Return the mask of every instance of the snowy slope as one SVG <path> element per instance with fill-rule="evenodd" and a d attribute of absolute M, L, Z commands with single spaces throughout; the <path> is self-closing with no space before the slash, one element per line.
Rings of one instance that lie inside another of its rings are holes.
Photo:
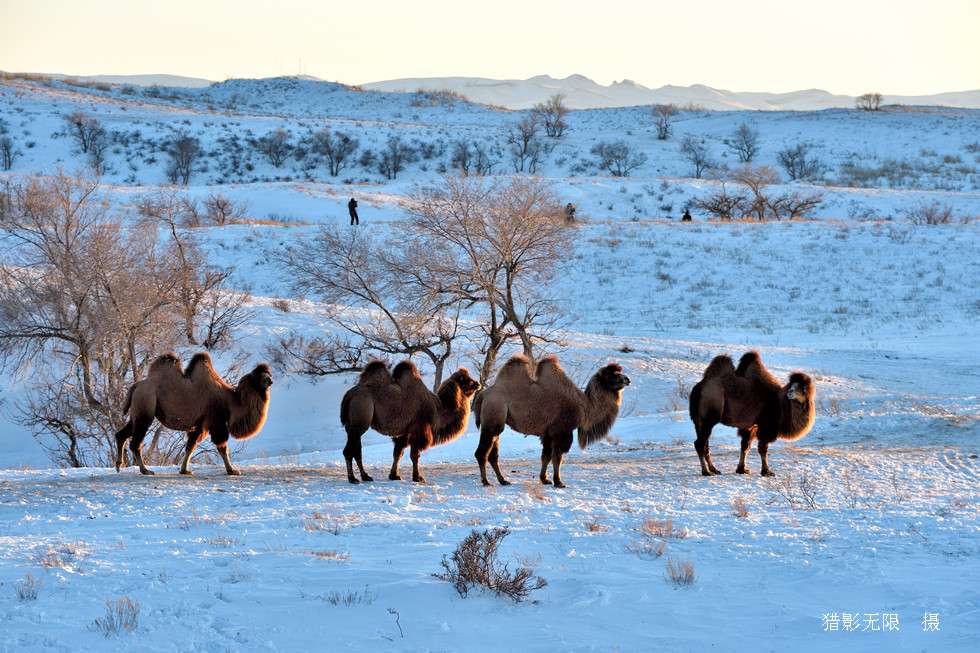
<path fill-rule="evenodd" d="M 537 486 L 539 442 L 508 431 L 501 438 L 501 462 L 513 486 L 483 488 L 473 456 L 478 435 L 472 423 L 460 439 L 422 454 L 427 485 L 386 481 L 392 441 L 370 432 L 364 437 L 366 465 L 377 481 L 351 487 L 344 472 L 338 401 L 355 377 L 277 376 L 266 427 L 231 454 L 244 476 L 231 478 L 205 458 L 192 460 L 193 478 L 160 466 L 153 477 L 101 468 L 57 469 L 11 414 L 28 379 L 7 375 L 0 390 L 0 651 L 453 650 L 493 646 L 504 650 L 623 651 L 781 650 L 973 651 L 980 617 L 980 338 L 980 232 L 979 113 L 967 110 L 939 111 L 683 112 L 669 141 L 657 141 L 644 108 L 572 111 L 569 132 L 543 163 L 541 174 L 579 208 L 577 250 L 560 282 L 569 319 L 556 348 L 567 372 L 582 385 L 603 360 L 618 360 L 633 381 L 609 441 L 565 457 L 565 490 Z M 421 106 L 414 94 L 362 92 L 311 80 L 233 80 L 207 88 L 154 92 L 126 87 L 107 90 L 6 79 L 0 82 L 0 113 L 22 153 L 3 179 L 85 166 L 64 130 L 64 115 L 81 108 L 115 131 L 141 134 L 110 153 L 100 196 L 125 215 L 136 197 L 165 183 L 160 143 L 177 128 L 198 136 L 209 155 L 182 193 L 196 198 L 217 191 L 249 206 L 248 216 L 265 222 L 201 229 L 212 258 L 252 285 L 254 315 L 233 351 L 215 355 L 219 367 L 241 350 L 255 363 L 275 334 L 296 330 L 314 336 L 328 328 L 315 300 L 290 296 L 288 280 L 270 263 L 271 253 L 307 237 L 322 224 L 345 223 L 347 199 L 357 197 L 364 228 L 382 236 L 399 226 L 405 196 L 417 182 L 437 178 L 452 141 L 463 136 L 495 143 L 517 114 L 473 105 Z M 817 424 L 803 440 L 769 449 L 775 480 L 734 474 L 739 444 L 732 428 L 716 427 L 711 444 L 720 477 L 701 478 L 681 389 L 692 387 L 713 355 L 752 348 L 779 378 L 801 368 L 817 381 Z M 826 197 L 814 221 L 770 223 L 677 222 L 685 206 L 719 182 L 694 179 L 677 145 L 686 133 L 706 138 L 720 162 L 734 163 L 723 142 L 744 122 L 764 136 L 759 162 L 775 165 L 778 149 L 797 142 L 811 142 L 828 170 L 814 183 L 781 182 L 781 189 L 819 189 Z M 244 147 L 249 165 L 229 173 L 225 142 L 284 128 L 296 137 L 322 125 L 357 135 L 363 147 L 380 147 L 392 133 L 440 152 L 412 164 L 393 181 L 357 165 L 334 178 L 291 161 L 279 169 Z M 470 531 L 508 526 L 500 557 L 513 568 L 529 562 L 548 584 L 522 604 L 474 591 L 464 599 L 434 573 Z M 628 179 L 601 175 L 587 153 L 594 142 L 626 138 L 649 157 Z M 896 186 L 884 177 L 863 188 L 837 184 L 842 162 L 905 162 L 907 173 Z M 952 225 L 910 225 L 904 213 L 924 200 L 949 203 L 956 217 Z M 139 601 L 137 628 L 106 634 L 107 601 Z M 667 562 L 691 562 L 697 580 L 684 588 L 666 580 Z M 473 351 L 461 350 L 451 364 L 473 366 Z"/>

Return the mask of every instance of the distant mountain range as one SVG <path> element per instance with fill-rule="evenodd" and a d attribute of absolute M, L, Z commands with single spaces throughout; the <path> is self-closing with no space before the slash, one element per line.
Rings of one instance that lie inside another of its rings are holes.
<path fill-rule="evenodd" d="M 628 79 L 604 86 L 578 74 L 560 80 L 543 75 L 523 80 L 502 80 L 468 77 L 407 78 L 361 84 L 362 89 L 385 92 L 414 92 L 420 90 L 446 90 L 455 92 L 474 102 L 516 110 L 527 109 L 558 93 L 564 94 L 566 106 L 572 109 L 610 108 L 656 104 L 675 104 L 682 107 L 693 106 L 709 110 L 816 110 L 832 108 L 854 108 L 856 96 L 835 95 L 819 89 L 804 90 L 787 93 L 735 92 L 696 85 L 685 87 L 668 85 L 652 90 Z M 904 96 L 883 94 L 883 105 L 938 106 L 980 109 L 980 89 L 971 91 L 953 92 L 924 96 Z M 97 75 L 73 79 L 141 86 L 163 86 L 201 88 L 211 84 L 211 80 L 170 75 Z M 47 75 L 56 79 L 68 77 L 64 75 Z M 323 81 L 304 75 L 302 79 Z"/>

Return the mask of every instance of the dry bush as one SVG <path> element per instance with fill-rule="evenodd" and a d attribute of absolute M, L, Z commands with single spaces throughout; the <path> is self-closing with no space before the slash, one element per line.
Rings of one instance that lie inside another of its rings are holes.
<path fill-rule="evenodd" d="M 668 557 L 665 573 L 665 578 L 679 588 L 689 586 L 694 583 L 697 579 L 693 564 L 690 560 L 684 561 L 674 558 Z"/>
<path fill-rule="evenodd" d="M 310 515 L 306 516 L 304 520 L 304 529 L 310 531 L 328 531 L 338 536 L 340 530 L 340 521 L 332 517 L 328 513 L 313 509 Z"/>
<path fill-rule="evenodd" d="M 601 516 L 595 516 L 590 520 L 586 521 L 585 524 L 589 531 L 601 533 L 608 531 L 609 526 L 603 522 L 605 522 L 605 518 Z"/>
<path fill-rule="evenodd" d="M 524 486 L 525 492 L 532 498 L 538 501 L 547 503 L 551 501 L 549 497 L 545 495 L 542 489 L 542 486 L 536 483 L 529 481 L 525 481 Z"/>
<path fill-rule="evenodd" d="M 48 545 L 36 547 L 27 555 L 31 562 L 46 569 L 58 568 L 81 573 L 81 558 L 87 554 L 86 543 L 80 542 L 67 543 L 59 541 Z"/>
<path fill-rule="evenodd" d="M 650 535 L 646 535 L 639 540 L 631 539 L 624 543 L 624 548 L 631 553 L 641 557 L 648 557 L 659 558 L 664 552 L 666 544 Z"/>
<path fill-rule="evenodd" d="M 106 597 L 106 614 L 104 618 L 95 620 L 91 626 L 91 629 L 103 632 L 104 636 L 117 635 L 124 631 L 132 634 L 138 627 L 138 620 L 141 608 L 138 600 L 134 600 L 127 597 L 122 597 L 114 600 Z"/>
<path fill-rule="evenodd" d="M 466 597 L 471 587 L 480 587 L 518 602 L 524 599 L 532 591 L 547 586 L 546 580 L 535 575 L 531 567 L 522 565 L 514 573 L 510 572 L 506 563 L 501 565 L 498 558 L 498 550 L 501 542 L 509 533 L 507 526 L 481 532 L 474 530 L 460 544 L 449 559 L 444 555 L 441 563 L 446 572 L 434 574 L 435 577 L 451 582 L 461 597 Z"/>
<path fill-rule="evenodd" d="M 23 601 L 28 600 L 36 600 L 43 584 L 43 577 L 37 578 L 28 573 L 24 579 L 14 583 L 14 590 L 19 600 Z"/>
<path fill-rule="evenodd" d="M 766 477 L 766 486 L 776 494 L 767 503 L 772 504 L 779 496 L 785 500 L 795 509 L 799 508 L 812 509 L 817 507 L 815 498 L 817 490 L 816 478 L 804 471 L 795 482 L 792 475 L 788 473 L 775 477 Z"/>
<path fill-rule="evenodd" d="M 682 539 L 688 536 L 687 529 L 675 530 L 672 520 L 661 520 L 651 516 L 646 516 L 640 526 L 640 532 L 647 536 L 666 538 Z"/>
<path fill-rule="evenodd" d="M 937 201 L 932 201 L 928 202 L 923 200 L 922 202 L 905 210 L 905 218 L 911 223 L 917 225 L 928 225 L 951 224 L 953 208 L 948 202 L 940 203 Z"/>
<path fill-rule="evenodd" d="M 743 497 L 735 497 L 730 502 L 731 514 L 739 518 L 747 518 L 748 514 L 748 509 L 746 499 Z"/>
<path fill-rule="evenodd" d="M 329 560 L 341 562 L 348 560 L 350 556 L 349 552 L 341 552 L 335 549 L 325 549 L 323 550 L 306 550 L 304 553 L 323 560 Z"/>

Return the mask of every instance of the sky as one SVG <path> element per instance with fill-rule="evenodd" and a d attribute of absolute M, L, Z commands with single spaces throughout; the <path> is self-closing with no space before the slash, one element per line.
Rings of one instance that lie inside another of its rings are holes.
<path fill-rule="evenodd" d="M 980 89 L 980 0 L 696 0 L 496 0 L 492 2 L 457 0 L 171 0 L 165 3 L 128 0 L 0 0 L 0 71 L 82 75 L 172 74 L 214 80 L 302 74 L 353 84 L 404 78 L 451 76 L 522 79 L 545 74 L 559 79 L 578 73 L 604 85 L 627 78 L 647 87 L 703 85 L 736 92 L 786 92 L 816 88 L 849 96 L 873 91 L 897 95 L 920 95 Z"/>

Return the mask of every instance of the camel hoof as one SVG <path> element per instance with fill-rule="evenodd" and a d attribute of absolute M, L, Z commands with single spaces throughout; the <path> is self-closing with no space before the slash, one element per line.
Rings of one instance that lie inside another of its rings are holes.
<path fill-rule="evenodd" d="M 370 476 L 366 474 L 362 474 L 360 479 L 366 482 L 372 482 L 374 479 Z"/>
<path fill-rule="evenodd" d="M 706 470 L 702 470 L 702 475 L 708 477 L 709 477 L 717 475 L 717 472 L 714 472 Z"/>
<path fill-rule="evenodd" d="M 501 486 L 507 486 L 512 484 L 510 481 L 504 480 L 501 479 L 499 482 Z"/>
<path fill-rule="evenodd" d="M 566 488 L 567 486 L 563 482 L 559 481 L 555 481 L 554 483 L 554 487 L 559 488 Z"/>
<path fill-rule="evenodd" d="M 353 476 L 348 476 L 348 480 L 350 484 L 360 484 L 359 480 Z"/>
<path fill-rule="evenodd" d="M 148 469 L 142 469 L 140 474 L 151 476 L 156 474 L 152 471 Z"/>
<path fill-rule="evenodd" d="M 226 470 L 228 475 L 231 476 L 241 476 L 242 474 L 239 470 L 235 469 L 230 469 L 232 470 Z"/>
<path fill-rule="evenodd" d="M 426 484 L 427 482 L 425 477 L 420 475 L 421 476 L 413 477 L 413 482 L 421 483 L 422 484 Z"/>
<path fill-rule="evenodd" d="M 546 478 L 540 478 L 540 483 L 544 485 L 552 485 L 552 481 L 550 479 Z"/>
<path fill-rule="evenodd" d="M 770 470 L 763 470 L 761 473 L 762 476 L 770 477 L 774 477 L 776 476 L 775 472 L 774 472 Z"/>
<path fill-rule="evenodd" d="M 493 484 L 491 483 L 487 480 L 482 480 L 482 485 L 486 487 L 493 487 Z M 501 483 L 502 485 L 505 483 Z"/>
<path fill-rule="evenodd" d="M 737 468 L 736 471 L 737 474 L 749 475 L 751 472 L 749 469 L 745 468 Z"/>
<path fill-rule="evenodd" d="M 193 476 L 194 472 L 188 469 L 189 470 L 183 470 L 179 471 L 180 475 Z"/>

